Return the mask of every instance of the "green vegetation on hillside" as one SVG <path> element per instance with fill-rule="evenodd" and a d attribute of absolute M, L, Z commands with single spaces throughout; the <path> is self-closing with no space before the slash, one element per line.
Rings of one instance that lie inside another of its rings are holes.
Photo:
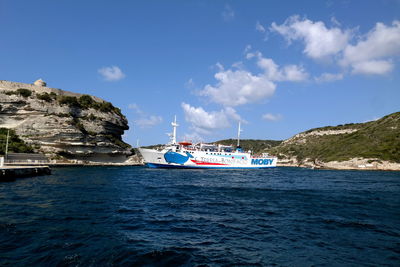
<path fill-rule="evenodd" d="M 283 141 L 269 140 L 268 140 L 246 139 L 242 139 L 244 140 L 240 140 L 240 145 L 244 151 L 246 151 L 250 150 L 254 153 L 257 154 L 266 152 L 270 149 L 279 145 Z M 238 140 L 234 139 L 227 139 L 225 140 L 221 140 L 214 143 L 218 144 L 227 145 L 231 145 L 236 146 Z"/>
<path fill-rule="evenodd" d="M 68 105 L 70 107 L 74 107 L 81 108 L 80 104 L 79 103 L 77 98 L 73 96 L 58 96 L 58 101 L 60 105 Z"/>
<path fill-rule="evenodd" d="M 28 89 L 22 88 L 20 88 L 15 91 L 8 91 L 4 93 L 7 95 L 19 95 L 25 97 L 25 98 L 30 96 L 32 95 L 32 91 Z"/>
<path fill-rule="evenodd" d="M 332 161 L 343 161 L 358 157 L 361 158 L 376 158 L 389 161 L 400 162 L 400 111 L 384 117 L 378 120 L 365 123 L 354 124 L 350 124 L 339 126 L 318 128 L 304 132 L 309 133 L 316 130 L 333 130 L 358 129 L 354 132 L 345 134 L 325 135 L 310 135 L 305 138 L 305 142 L 284 143 L 270 150 L 270 152 L 282 157 L 296 157 L 299 162 L 307 158 L 311 160 L 320 160 L 325 162 Z"/>
<path fill-rule="evenodd" d="M 92 108 L 99 111 L 107 113 L 108 112 L 113 112 L 118 115 L 122 117 L 124 117 L 119 108 L 115 107 L 109 102 L 104 101 L 102 102 L 98 102 L 94 100 L 91 96 L 87 95 L 83 95 L 78 98 L 74 96 L 60 96 L 58 97 L 58 101 L 60 105 L 67 105 L 71 107 L 74 107 L 82 109 L 87 109 Z"/>
<path fill-rule="evenodd" d="M 14 130 L 10 129 L 9 133 L 9 137 L 8 152 L 21 153 L 31 153 L 33 152 L 33 148 L 20 139 Z M 8 129 L 6 128 L 0 128 L 0 154 L 3 155 L 5 154 L 6 145 L 7 133 Z"/>
<path fill-rule="evenodd" d="M 69 107 L 73 107 L 81 109 L 87 109 L 92 108 L 98 111 L 107 113 L 112 112 L 122 117 L 126 117 L 122 113 L 120 109 L 114 106 L 110 102 L 104 101 L 99 102 L 94 100 L 90 95 L 83 95 L 79 97 L 73 96 L 58 95 L 53 92 L 49 93 L 46 92 L 42 93 L 36 93 L 35 95 L 37 99 L 42 100 L 47 102 L 51 102 L 57 100 L 60 105 L 68 105 Z M 18 95 L 26 98 L 32 96 L 32 91 L 28 89 L 20 88 L 14 91 L 9 91 L 3 92 L 7 95 Z"/>
<path fill-rule="evenodd" d="M 51 102 L 57 98 L 57 95 L 53 92 L 49 93 L 45 92 L 41 94 L 40 93 L 36 94 L 36 97 L 41 100 L 43 100 L 47 102 Z"/>

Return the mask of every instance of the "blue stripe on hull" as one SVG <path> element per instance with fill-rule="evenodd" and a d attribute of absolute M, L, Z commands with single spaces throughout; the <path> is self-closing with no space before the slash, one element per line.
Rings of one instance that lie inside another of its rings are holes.
<path fill-rule="evenodd" d="M 160 164 L 152 163 L 146 163 L 147 166 L 151 168 L 172 168 L 191 169 L 258 169 L 273 168 L 277 166 L 264 166 L 244 167 L 218 167 L 202 166 L 198 166 L 178 165 Z"/>

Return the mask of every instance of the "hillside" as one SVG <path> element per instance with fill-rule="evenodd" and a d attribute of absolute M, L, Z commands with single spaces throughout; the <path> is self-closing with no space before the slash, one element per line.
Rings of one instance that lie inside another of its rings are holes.
<path fill-rule="evenodd" d="M 240 145 L 244 151 L 246 151 L 251 150 L 253 153 L 258 154 L 262 153 L 267 152 L 272 148 L 277 146 L 282 143 L 282 141 L 268 140 L 248 139 L 242 139 L 244 140 L 240 140 Z M 238 140 L 234 139 L 225 139 L 227 140 L 222 140 L 214 142 L 217 144 L 227 145 L 231 145 L 236 146 Z"/>
<path fill-rule="evenodd" d="M 39 80 L 32 84 L 21 83 L 6 81 L 0 81 L 0 127 L 12 129 L 13 136 L 24 142 L 11 142 L 10 149 L 15 145 L 19 150 L 40 152 L 44 153 L 53 160 L 86 163 L 94 162 L 113 163 L 123 163 L 132 154 L 130 145 L 123 142 L 121 137 L 125 130 L 129 129 L 127 120 L 118 108 L 114 107 L 111 103 L 94 96 L 80 94 L 48 87 L 43 81 Z M 27 144 L 24 149 L 22 143 Z"/>
<path fill-rule="evenodd" d="M 323 167 L 328 167 L 333 164 L 325 164 L 329 162 L 335 162 L 336 165 L 363 165 L 367 164 L 377 166 L 385 161 L 392 163 L 400 163 L 400 111 L 386 116 L 378 120 L 365 123 L 350 124 L 318 128 L 312 129 L 296 135 L 270 150 L 269 152 L 278 156 L 281 161 L 296 165 L 319 165 Z"/>

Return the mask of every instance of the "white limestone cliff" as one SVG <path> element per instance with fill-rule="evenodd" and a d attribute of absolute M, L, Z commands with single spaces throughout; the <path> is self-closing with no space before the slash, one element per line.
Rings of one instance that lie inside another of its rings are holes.
<path fill-rule="evenodd" d="M 73 97 L 66 100 L 78 100 L 84 95 L 53 88 L 46 87 L 45 81 L 39 80 L 32 84 L 4 81 L 0 81 L 0 127 L 14 129 L 21 139 L 33 147 L 35 151 L 44 153 L 54 160 L 83 163 L 121 163 L 126 162 L 131 154 L 131 147 L 122 141 L 121 137 L 125 130 L 129 129 L 127 119 L 114 107 L 109 103 L 95 96 L 84 96 L 94 103 L 86 106 L 69 104 L 61 101 L 67 97 Z M 18 93 L 22 90 L 27 94 Z"/>

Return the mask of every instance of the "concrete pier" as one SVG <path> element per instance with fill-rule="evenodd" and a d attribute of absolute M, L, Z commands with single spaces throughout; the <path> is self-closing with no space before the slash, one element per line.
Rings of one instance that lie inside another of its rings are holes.
<path fill-rule="evenodd" d="M 4 166 L 0 167 L 0 182 L 5 181 L 12 181 L 16 179 L 16 178 L 25 177 L 30 177 L 44 175 L 49 175 L 51 174 L 51 170 L 49 166 Z"/>

